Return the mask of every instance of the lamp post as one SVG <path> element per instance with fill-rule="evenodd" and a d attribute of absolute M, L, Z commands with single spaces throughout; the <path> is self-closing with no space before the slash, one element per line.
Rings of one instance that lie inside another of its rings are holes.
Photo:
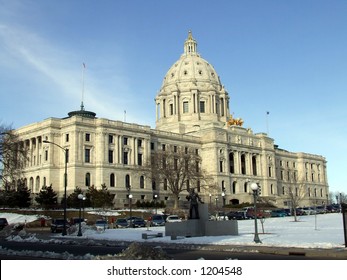
<path fill-rule="evenodd" d="M 83 199 L 84 199 L 86 198 L 82 195 L 84 194 L 79 193 L 81 194 L 78 194 L 79 204 L 79 228 L 77 236 L 82 236 L 81 223 L 81 215 L 82 203 Z"/>
<path fill-rule="evenodd" d="M 154 196 L 155 210 L 156 215 L 157 213 L 157 200 L 158 196 L 156 193 Z"/>
<path fill-rule="evenodd" d="M 251 186 L 252 192 L 253 190 L 254 206 L 254 213 L 255 227 L 254 242 L 257 243 L 261 243 L 260 239 L 259 238 L 258 232 L 257 219 L 257 206 L 258 188 L 259 188 L 257 184 L 256 183 L 252 183 Z"/>
<path fill-rule="evenodd" d="M 222 194 L 223 206 L 223 220 L 225 220 L 225 193 L 223 190 Z"/>
<path fill-rule="evenodd" d="M 131 228 L 133 224 L 132 221 L 132 200 L 133 196 L 134 195 L 130 194 L 129 194 L 128 198 L 129 196 L 129 200 L 130 214 L 130 226 Z"/>
<path fill-rule="evenodd" d="M 52 144 L 58 147 L 64 151 L 65 155 L 65 160 L 64 179 L 64 205 L 63 203 L 64 213 L 63 229 L 62 234 L 63 236 L 67 235 L 66 226 L 67 215 L 66 211 L 67 207 L 67 168 L 68 154 L 68 150 L 57 144 L 53 142 L 47 140 L 43 140 L 43 143 L 47 143 Z"/>

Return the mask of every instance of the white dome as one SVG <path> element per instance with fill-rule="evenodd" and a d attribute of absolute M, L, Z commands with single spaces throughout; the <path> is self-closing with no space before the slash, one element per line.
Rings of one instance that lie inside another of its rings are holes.
<path fill-rule="evenodd" d="M 192 37 L 191 31 L 189 32 L 188 39 L 185 41 L 184 54 L 181 55 L 180 59 L 176 61 L 168 71 L 164 78 L 161 89 L 161 91 L 165 91 L 170 88 L 177 86 L 179 88 L 184 85 L 186 86 L 191 83 L 197 87 L 201 86 L 205 91 L 207 86 L 209 90 L 219 90 L 223 87 L 220 82 L 219 77 L 213 66 L 200 56 L 196 51 L 197 43 Z"/>
<path fill-rule="evenodd" d="M 225 123 L 229 112 L 229 98 L 228 94 L 222 85 L 218 75 L 213 66 L 200 56 L 197 52 L 197 44 L 190 31 L 184 45 L 184 52 L 179 59 L 170 68 L 165 76 L 161 87 L 155 99 L 157 107 L 156 110 L 156 125 L 157 129 L 181 133 L 185 133 L 207 124 L 209 125 L 214 123 L 218 125 Z"/>

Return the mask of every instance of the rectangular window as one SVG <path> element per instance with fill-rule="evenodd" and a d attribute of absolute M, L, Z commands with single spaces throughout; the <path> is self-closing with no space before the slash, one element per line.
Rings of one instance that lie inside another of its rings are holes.
<path fill-rule="evenodd" d="M 142 139 L 138 139 L 137 143 L 138 145 L 138 147 L 142 147 Z"/>
<path fill-rule="evenodd" d="M 151 143 L 151 150 L 154 150 L 155 146 L 155 145 L 152 141 Z"/>
<path fill-rule="evenodd" d="M 69 134 L 66 134 L 66 142 L 69 142 Z"/>
<path fill-rule="evenodd" d="M 173 104 L 168 105 L 170 106 L 170 115 L 173 115 L 174 113 L 173 108 Z"/>
<path fill-rule="evenodd" d="M 85 161 L 86 163 L 90 163 L 90 149 L 85 149 Z"/>
<path fill-rule="evenodd" d="M 111 150 L 109 150 L 108 155 L 108 159 L 109 163 L 113 163 L 113 151 Z"/>
<path fill-rule="evenodd" d="M 219 166 L 220 172 L 223 172 L 223 161 L 220 161 Z"/>
<path fill-rule="evenodd" d="M 87 133 L 85 135 L 85 141 L 89 142 L 90 140 L 90 135 L 91 134 Z"/>
<path fill-rule="evenodd" d="M 186 100 L 184 103 L 183 101 L 183 113 L 188 113 L 189 111 L 189 104 Z"/>
<path fill-rule="evenodd" d="M 126 152 L 123 152 L 123 164 L 128 165 L 128 152 L 124 151 Z"/>
<path fill-rule="evenodd" d="M 109 144 L 113 144 L 114 139 L 113 135 L 109 135 Z"/>
<path fill-rule="evenodd" d="M 45 161 L 49 160 L 48 159 L 48 150 L 46 150 L 45 153 Z"/>
<path fill-rule="evenodd" d="M 205 101 L 200 101 L 200 113 L 205 113 Z"/>
<path fill-rule="evenodd" d="M 128 138 L 126 137 L 123 138 L 123 143 L 124 145 L 128 145 Z"/>
<path fill-rule="evenodd" d="M 174 152 L 177 153 L 177 146 L 174 146 Z"/>
<path fill-rule="evenodd" d="M 142 166 L 142 154 L 139 153 L 138 156 L 138 165 L 141 166 Z"/>

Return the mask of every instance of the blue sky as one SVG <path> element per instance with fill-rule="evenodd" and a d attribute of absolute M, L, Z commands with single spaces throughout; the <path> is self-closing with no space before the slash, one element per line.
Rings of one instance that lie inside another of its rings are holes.
<path fill-rule="evenodd" d="M 331 191 L 347 191 L 346 159 L 347 117 L 347 1 L 329 0 L 262 0 L 215 0 L 177 1 L 133 0 L 126 1 L 108 0 L 0 0 L 0 122 L 11 125 L 16 128 L 51 117 L 66 117 L 68 112 L 79 109 L 82 95 L 82 63 L 86 64 L 84 76 L 84 109 L 96 112 L 101 117 L 147 125 L 155 129 L 155 108 L 154 99 L 161 86 L 164 75 L 183 52 L 183 44 L 190 29 L 198 43 L 198 53 L 213 65 L 230 95 L 230 111 L 245 120 L 244 127 L 252 128 L 253 132 L 268 132 L 279 147 L 294 152 L 304 152 L 322 155 L 327 158 L 328 176 Z M 271 112 L 266 119 L 266 111 Z"/>

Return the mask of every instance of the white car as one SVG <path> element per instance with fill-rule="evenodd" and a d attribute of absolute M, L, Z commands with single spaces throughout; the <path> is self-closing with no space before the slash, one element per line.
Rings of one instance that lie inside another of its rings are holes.
<path fill-rule="evenodd" d="M 173 222 L 180 222 L 182 221 L 181 218 L 180 218 L 176 215 L 170 215 L 166 218 L 166 222 L 170 223 Z"/>

